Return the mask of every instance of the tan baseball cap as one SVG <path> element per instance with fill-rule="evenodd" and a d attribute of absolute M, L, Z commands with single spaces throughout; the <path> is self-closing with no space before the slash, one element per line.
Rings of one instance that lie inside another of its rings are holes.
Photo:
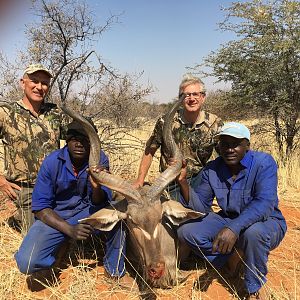
<path fill-rule="evenodd" d="M 38 71 L 42 71 L 46 73 L 52 78 L 53 76 L 50 71 L 41 64 L 31 64 L 25 69 L 24 74 L 32 74 Z"/>

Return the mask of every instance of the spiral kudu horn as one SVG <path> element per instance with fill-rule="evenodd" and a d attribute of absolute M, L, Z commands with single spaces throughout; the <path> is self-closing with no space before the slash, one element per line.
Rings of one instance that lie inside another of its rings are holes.
<path fill-rule="evenodd" d="M 173 158 L 175 162 L 174 164 L 170 166 L 163 172 L 160 175 L 154 182 L 148 192 L 148 195 L 151 200 L 149 201 L 154 201 L 159 200 L 160 196 L 169 183 L 173 181 L 179 174 L 181 170 L 183 157 L 180 150 L 176 144 L 173 136 L 172 129 L 173 119 L 176 112 L 183 100 L 185 95 L 182 95 L 179 99 L 173 106 L 165 118 L 163 126 L 163 142 L 165 145 L 170 158 Z"/>
<path fill-rule="evenodd" d="M 115 175 L 108 173 L 104 171 L 98 172 L 93 171 L 93 167 L 98 165 L 99 163 L 101 144 L 98 134 L 88 120 L 81 116 L 77 113 L 66 106 L 62 106 L 62 110 L 68 115 L 81 124 L 86 132 L 89 138 L 90 142 L 90 147 L 89 166 L 91 174 L 95 181 L 107 187 L 120 193 L 126 197 L 128 201 L 136 201 L 141 202 L 141 197 L 137 190 L 133 189 L 131 185 L 123 179 Z"/>

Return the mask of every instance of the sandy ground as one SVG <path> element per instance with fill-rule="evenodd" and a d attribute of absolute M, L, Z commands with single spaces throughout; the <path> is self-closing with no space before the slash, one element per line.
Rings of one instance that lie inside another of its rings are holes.
<path fill-rule="evenodd" d="M 190 275 L 186 282 L 168 290 L 155 289 L 146 295 L 141 296 L 136 292 L 122 289 L 115 284 L 107 281 L 103 274 L 104 270 L 102 264 L 103 251 L 76 249 L 66 254 L 62 269 L 55 279 L 54 285 L 40 279 L 40 282 L 31 283 L 26 276 L 19 273 L 16 267 L 13 255 L 22 241 L 22 235 L 6 225 L 5 220 L 15 209 L 11 203 L 2 201 L 0 208 L 0 245 L 1 249 L 0 272 L 0 299 L 105 299 L 152 299 L 232 299 L 241 297 L 239 293 L 242 284 L 240 280 L 231 281 L 221 277 L 215 272 L 200 265 Z M 270 254 L 268 266 L 269 270 L 267 288 L 272 299 L 299 299 L 300 295 L 298 288 L 300 272 L 300 252 L 299 248 L 300 236 L 300 191 L 292 190 L 281 194 L 281 209 L 288 222 L 288 231 L 281 245 Z M 92 249 L 89 244 L 88 249 Z"/>

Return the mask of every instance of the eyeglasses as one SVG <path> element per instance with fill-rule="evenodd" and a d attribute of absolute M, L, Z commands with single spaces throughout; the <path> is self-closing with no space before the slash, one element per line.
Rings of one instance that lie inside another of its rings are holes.
<path fill-rule="evenodd" d="M 184 96 L 185 100 L 186 98 L 190 98 L 193 97 L 197 99 L 201 97 L 201 95 L 205 95 L 205 93 L 203 92 L 194 92 L 190 93 L 182 93 L 180 96 L 186 95 Z"/>

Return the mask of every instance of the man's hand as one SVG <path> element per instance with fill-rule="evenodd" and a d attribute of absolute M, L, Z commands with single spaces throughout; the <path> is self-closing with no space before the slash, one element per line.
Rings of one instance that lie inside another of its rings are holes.
<path fill-rule="evenodd" d="M 218 233 L 213 242 L 212 251 L 214 253 L 218 252 L 222 254 L 227 254 L 231 253 L 232 250 L 234 245 L 235 245 L 237 238 L 238 238 L 234 232 L 228 228 L 224 228 Z"/>
<path fill-rule="evenodd" d="M 17 185 L 6 180 L 6 178 L 2 175 L 0 175 L 0 192 L 1 192 L 5 195 L 12 199 L 17 199 L 17 195 L 13 189 L 21 191 L 21 187 Z"/>
<path fill-rule="evenodd" d="M 71 224 L 70 230 L 68 234 L 72 239 L 79 240 L 85 240 L 90 236 L 93 231 L 93 227 L 89 224 L 86 224 L 82 223 L 82 224 L 73 225 L 73 227 Z"/>
<path fill-rule="evenodd" d="M 143 182 L 139 180 L 135 180 L 132 184 L 133 188 L 137 189 L 143 186 L 144 182 Z"/>
<path fill-rule="evenodd" d="M 102 171 L 107 172 L 109 171 L 102 166 L 98 165 L 99 166 L 94 166 L 90 168 L 86 168 L 88 169 L 86 170 L 89 175 L 89 179 L 91 184 L 94 189 L 96 189 L 100 187 L 102 186 L 97 182 L 95 180 L 91 175 L 91 170 L 96 173 L 100 173 Z"/>
<path fill-rule="evenodd" d="M 67 222 L 54 211 L 54 210 L 50 208 L 46 208 L 35 212 L 35 216 L 41 221 L 51 227 L 65 234 L 73 239 L 78 240 L 85 240 L 90 236 L 94 229 L 93 228 L 90 224 L 81 223 L 81 224 L 72 225 Z"/>
<path fill-rule="evenodd" d="M 187 164 L 185 159 L 182 160 L 182 165 L 180 173 L 176 178 L 177 182 L 179 183 L 186 180 L 187 176 Z M 169 158 L 168 161 L 168 165 L 170 166 L 174 165 L 177 161 L 173 158 Z"/>
<path fill-rule="evenodd" d="M 183 159 L 182 162 L 182 166 L 180 174 L 178 175 L 176 179 L 178 183 L 185 182 L 187 179 L 187 163 L 185 159 Z"/>
<path fill-rule="evenodd" d="M 175 180 L 176 180 L 180 187 L 180 191 L 182 196 L 186 203 L 187 205 L 189 202 L 189 184 L 187 180 L 187 164 L 185 159 L 182 160 L 182 165 L 181 170 L 179 174 L 176 178 Z M 168 161 L 169 166 L 171 166 L 177 162 L 174 158 L 170 158 Z"/>
<path fill-rule="evenodd" d="M 98 165 L 99 166 L 94 166 L 89 168 L 86 170 L 89 175 L 89 179 L 93 189 L 92 198 L 92 202 L 94 205 L 98 205 L 105 202 L 107 200 L 108 200 L 107 196 L 108 196 L 106 192 L 101 188 L 101 184 L 90 174 L 93 173 L 98 173 L 102 172 L 111 173 L 105 167 Z"/>

